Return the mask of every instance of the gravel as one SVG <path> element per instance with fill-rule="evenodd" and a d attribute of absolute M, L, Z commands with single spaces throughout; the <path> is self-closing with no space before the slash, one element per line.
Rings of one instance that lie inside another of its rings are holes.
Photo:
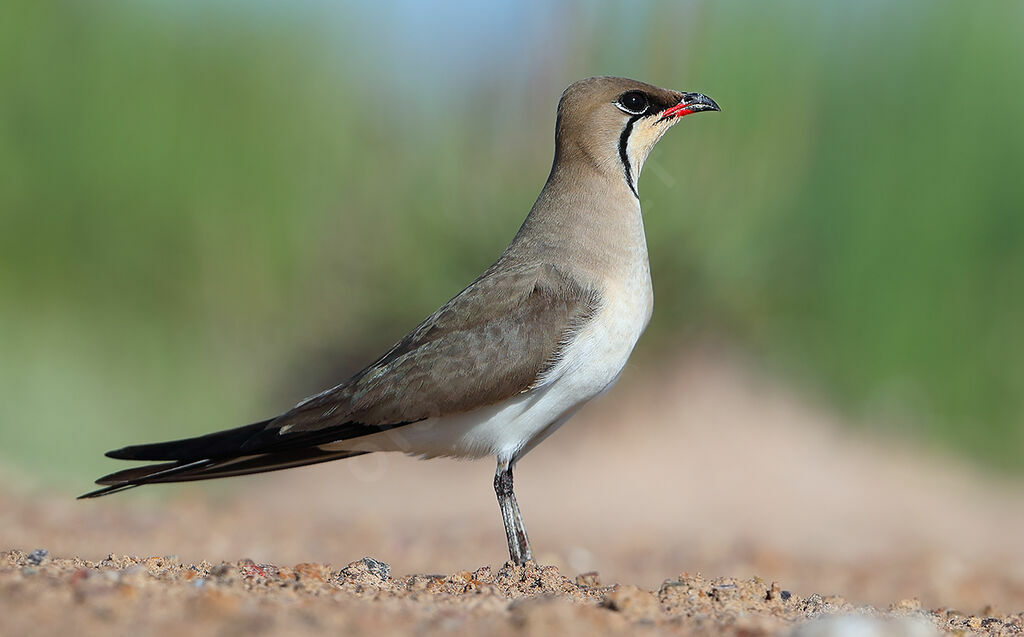
<path fill-rule="evenodd" d="M 792 635 L 796 637 L 926 637 L 942 634 L 1020 635 L 1024 630 L 1024 613 L 986 617 L 942 609 L 925 609 L 915 600 L 900 600 L 883 609 L 853 604 L 838 596 L 782 594 L 780 584 L 756 578 L 714 578 L 684 574 L 668 579 L 655 591 L 629 584 L 595 585 L 597 573 L 570 579 L 554 567 L 531 563 L 519 568 L 508 562 L 496 570 L 488 566 L 446 575 L 408 575 L 392 578 L 388 564 L 368 556 L 339 568 L 327 564 L 301 563 L 290 567 L 246 561 L 185 563 L 174 556 L 137 557 L 112 555 L 98 562 L 74 558 L 53 557 L 40 564 L 40 553 L 11 550 L 0 555 L 0 635 L 99 635 L 137 633 L 170 637 L 182 634 L 239 634 L 246 628 L 272 634 L 458 634 L 519 635 L 522 631 L 566 635 L 642 634 L 737 635 Z"/>

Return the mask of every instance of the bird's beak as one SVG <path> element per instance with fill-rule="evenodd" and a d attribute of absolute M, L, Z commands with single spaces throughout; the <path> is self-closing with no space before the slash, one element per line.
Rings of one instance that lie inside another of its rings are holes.
<path fill-rule="evenodd" d="M 707 111 L 721 111 L 720 107 L 710 98 L 700 93 L 684 93 L 680 102 L 676 105 L 663 110 L 661 119 L 672 119 L 698 112 Z"/>

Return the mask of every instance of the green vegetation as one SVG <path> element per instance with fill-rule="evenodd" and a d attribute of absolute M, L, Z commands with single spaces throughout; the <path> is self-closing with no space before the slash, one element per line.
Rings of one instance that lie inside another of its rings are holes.
<path fill-rule="evenodd" d="M 745 348 L 768 366 L 814 387 L 852 411 L 910 423 L 923 440 L 961 448 L 991 467 L 1024 468 L 1024 145 L 1024 12 L 1018 3 L 642 3 L 595 10 L 573 3 L 517 24 L 531 37 L 511 56 L 473 50 L 475 63 L 426 83 L 403 65 L 431 59 L 423 50 L 396 51 L 355 6 L 342 9 L 311 3 L 281 9 L 250 3 L 24 2 L 8 8 L 0 32 L 0 455 L 27 468 L 80 481 L 109 466 L 98 455 L 111 445 L 197 433 L 262 418 L 354 369 L 471 280 L 510 239 L 547 175 L 556 95 L 573 78 L 615 73 L 712 95 L 724 113 L 685 120 L 656 151 L 641 180 L 658 304 L 645 348 L 712 335 Z M 432 37 L 438 46 L 458 43 L 459 25 L 447 25 Z"/>

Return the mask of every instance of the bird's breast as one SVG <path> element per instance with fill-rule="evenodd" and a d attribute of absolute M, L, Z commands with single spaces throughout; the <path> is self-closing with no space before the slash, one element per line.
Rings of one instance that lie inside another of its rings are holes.
<path fill-rule="evenodd" d="M 549 383 L 557 391 L 574 400 L 574 407 L 607 390 L 617 379 L 651 317 L 653 308 L 653 293 L 645 242 L 641 233 L 639 239 L 631 242 L 631 247 L 617 254 L 615 259 L 605 266 L 603 276 L 592 279 L 601 299 L 598 311 L 575 335 L 562 352 L 558 365 L 549 372 Z"/>
<path fill-rule="evenodd" d="M 607 390 L 622 371 L 638 340 L 648 324 L 653 311 L 653 293 L 648 265 L 645 257 L 642 262 L 633 266 L 624 278 L 610 281 L 603 291 L 601 309 L 596 317 L 579 335 L 574 352 L 566 351 L 566 358 L 580 358 L 580 373 L 591 378 L 591 389 L 598 393 Z"/>

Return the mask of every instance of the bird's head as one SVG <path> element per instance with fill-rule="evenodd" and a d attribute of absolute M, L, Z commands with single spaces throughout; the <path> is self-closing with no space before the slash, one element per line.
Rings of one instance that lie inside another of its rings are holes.
<path fill-rule="evenodd" d="M 603 170 L 621 171 L 631 191 L 636 195 L 636 180 L 648 155 L 661 136 L 684 116 L 694 113 L 721 110 L 713 100 L 700 93 L 687 93 L 670 90 L 626 78 L 608 77 L 593 77 L 573 83 L 565 90 L 559 103 L 556 127 L 556 164 L 560 157 L 579 159 L 597 164 Z"/>

